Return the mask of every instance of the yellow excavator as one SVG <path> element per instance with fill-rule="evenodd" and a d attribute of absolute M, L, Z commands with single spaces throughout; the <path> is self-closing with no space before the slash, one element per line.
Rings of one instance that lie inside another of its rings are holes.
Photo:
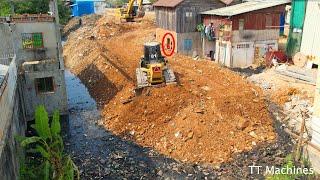
<path fill-rule="evenodd" d="M 117 8 L 115 11 L 115 14 L 118 19 L 119 17 L 121 21 L 124 20 L 127 22 L 131 22 L 132 21 L 136 18 L 140 18 L 144 17 L 145 13 L 143 9 L 143 0 L 137 0 L 138 7 L 134 5 L 136 0 L 129 0 L 129 1 L 125 6 L 121 8 Z"/>
<path fill-rule="evenodd" d="M 174 73 L 170 68 L 168 65 L 168 61 L 162 56 L 160 47 L 160 43 L 156 42 L 149 42 L 144 45 L 144 55 L 141 59 L 139 64 L 139 68 L 136 69 L 137 84 L 137 88 L 135 89 L 140 89 L 145 87 L 157 85 L 162 84 L 176 84 L 176 78 Z"/>

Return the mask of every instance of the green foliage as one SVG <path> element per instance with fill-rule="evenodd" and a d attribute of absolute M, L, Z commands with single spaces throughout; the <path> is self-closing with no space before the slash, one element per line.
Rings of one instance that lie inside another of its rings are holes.
<path fill-rule="evenodd" d="M 25 0 L 21 1 L 12 1 L 12 4 L 14 8 L 16 14 L 47 14 L 49 11 L 49 0 Z M 60 21 L 61 24 L 66 24 L 70 18 L 71 12 L 69 8 L 65 6 L 63 1 L 61 0 L 57 0 L 58 4 L 58 8 Z M 11 13 L 11 9 L 10 5 L 7 0 L 0 0 L 0 16 L 6 16 L 10 14 Z"/>
<path fill-rule="evenodd" d="M 35 116 L 35 129 L 39 136 L 45 139 L 46 140 L 47 138 L 51 138 L 51 133 L 49 125 L 49 120 L 48 115 L 46 111 L 44 106 L 40 106 L 36 109 Z"/>
<path fill-rule="evenodd" d="M 111 0 L 108 2 L 114 6 L 118 6 L 117 7 L 125 5 L 127 2 L 128 4 L 128 0 Z"/>
<path fill-rule="evenodd" d="M 59 112 L 57 111 L 55 111 L 53 115 L 53 117 L 51 125 L 51 131 L 53 136 L 57 136 L 59 135 L 61 131 L 60 120 Z"/>
<path fill-rule="evenodd" d="M 315 175 L 307 175 L 302 173 L 299 173 L 295 174 L 278 174 L 270 175 L 265 178 L 268 180 L 285 180 L 302 179 L 300 178 L 307 179 L 313 179 L 313 176 Z M 291 169 L 296 167 L 293 159 L 292 154 L 290 154 L 285 158 L 285 162 L 282 168 Z M 311 167 L 308 165 L 310 165 L 309 161 L 304 161 L 304 164 L 301 165 L 304 167 Z"/>
<path fill-rule="evenodd" d="M 67 24 L 71 17 L 70 14 L 71 16 L 71 12 L 70 8 L 69 8 L 64 5 L 64 1 L 60 0 L 58 0 L 58 10 L 59 12 L 60 24 Z"/>
<path fill-rule="evenodd" d="M 150 1 L 152 4 L 158 1 L 159 0 L 150 0 Z"/>
<path fill-rule="evenodd" d="M 39 13 L 46 14 L 49 10 L 49 0 L 25 0 L 23 1 L 18 1 L 14 2 L 14 5 L 15 13 L 20 14 L 41 14 Z"/>
<path fill-rule="evenodd" d="M 10 14 L 11 10 L 10 5 L 7 0 L 0 0 L 0 16 L 6 16 Z"/>
<path fill-rule="evenodd" d="M 79 173 L 77 168 L 70 156 L 64 154 L 63 149 L 64 149 L 61 134 L 60 136 L 61 131 L 59 111 L 55 111 L 51 121 L 50 125 L 48 115 L 43 105 L 36 108 L 35 116 L 35 123 L 34 127 L 38 135 L 39 136 L 27 137 L 28 138 L 22 137 L 17 138 L 23 148 L 25 148 L 27 155 L 24 161 L 21 162 L 20 175 L 20 179 L 37 179 L 41 178 L 45 180 L 53 179 L 62 180 L 68 180 L 79 179 Z"/>

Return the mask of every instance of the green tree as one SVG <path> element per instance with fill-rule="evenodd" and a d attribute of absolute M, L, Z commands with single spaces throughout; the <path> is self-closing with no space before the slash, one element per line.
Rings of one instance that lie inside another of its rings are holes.
<path fill-rule="evenodd" d="M 42 179 L 47 180 L 51 179 L 56 180 L 73 180 L 74 178 L 79 179 L 79 174 L 78 170 L 76 166 L 73 162 L 70 156 L 65 154 L 64 151 L 63 141 L 61 135 L 60 136 L 61 131 L 59 115 L 57 111 L 54 114 L 50 124 L 48 116 L 44 106 L 40 106 L 36 109 L 35 116 L 35 123 L 32 127 L 36 130 L 37 136 L 27 137 L 28 138 L 22 137 L 18 138 L 22 147 L 26 150 L 27 154 L 26 159 L 22 161 L 21 165 L 20 174 L 20 179 L 27 179 L 25 180 L 34 179 Z"/>
<path fill-rule="evenodd" d="M 49 12 L 49 0 L 25 0 L 21 1 L 15 0 L 12 3 L 16 14 L 45 14 Z M 61 0 L 57 0 L 58 4 L 59 15 L 61 24 L 66 24 L 70 18 L 71 13 L 69 8 L 65 6 L 63 1 Z M 8 0 L 0 0 L 0 16 L 6 16 L 10 14 L 11 10 Z"/>
<path fill-rule="evenodd" d="M 9 2 L 6 0 L 0 0 L 0 16 L 6 16 L 10 14 L 11 10 Z"/>

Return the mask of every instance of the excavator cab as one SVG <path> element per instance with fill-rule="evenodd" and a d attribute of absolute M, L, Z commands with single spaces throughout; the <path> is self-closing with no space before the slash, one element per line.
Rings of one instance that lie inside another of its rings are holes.
<path fill-rule="evenodd" d="M 120 20 L 126 20 L 124 21 L 130 22 L 134 20 L 134 18 L 140 18 L 144 17 L 145 13 L 143 9 L 142 0 L 137 0 L 138 1 L 137 5 L 134 4 L 134 3 L 136 0 L 129 0 L 129 1 L 125 6 L 121 8 L 117 8 L 115 12 L 116 18 L 117 16 Z"/>

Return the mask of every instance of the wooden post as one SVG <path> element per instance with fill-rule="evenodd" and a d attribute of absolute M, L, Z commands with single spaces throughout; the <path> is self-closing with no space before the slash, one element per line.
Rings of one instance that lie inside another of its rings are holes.
<path fill-rule="evenodd" d="M 302 116 L 303 118 L 301 123 L 300 134 L 297 147 L 295 157 L 295 161 L 299 161 L 302 149 L 301 151 L 301 149 L 303 142 L 303 138 L 305 127 L 305 119 L 304 117 L 306 116 Z"/>

